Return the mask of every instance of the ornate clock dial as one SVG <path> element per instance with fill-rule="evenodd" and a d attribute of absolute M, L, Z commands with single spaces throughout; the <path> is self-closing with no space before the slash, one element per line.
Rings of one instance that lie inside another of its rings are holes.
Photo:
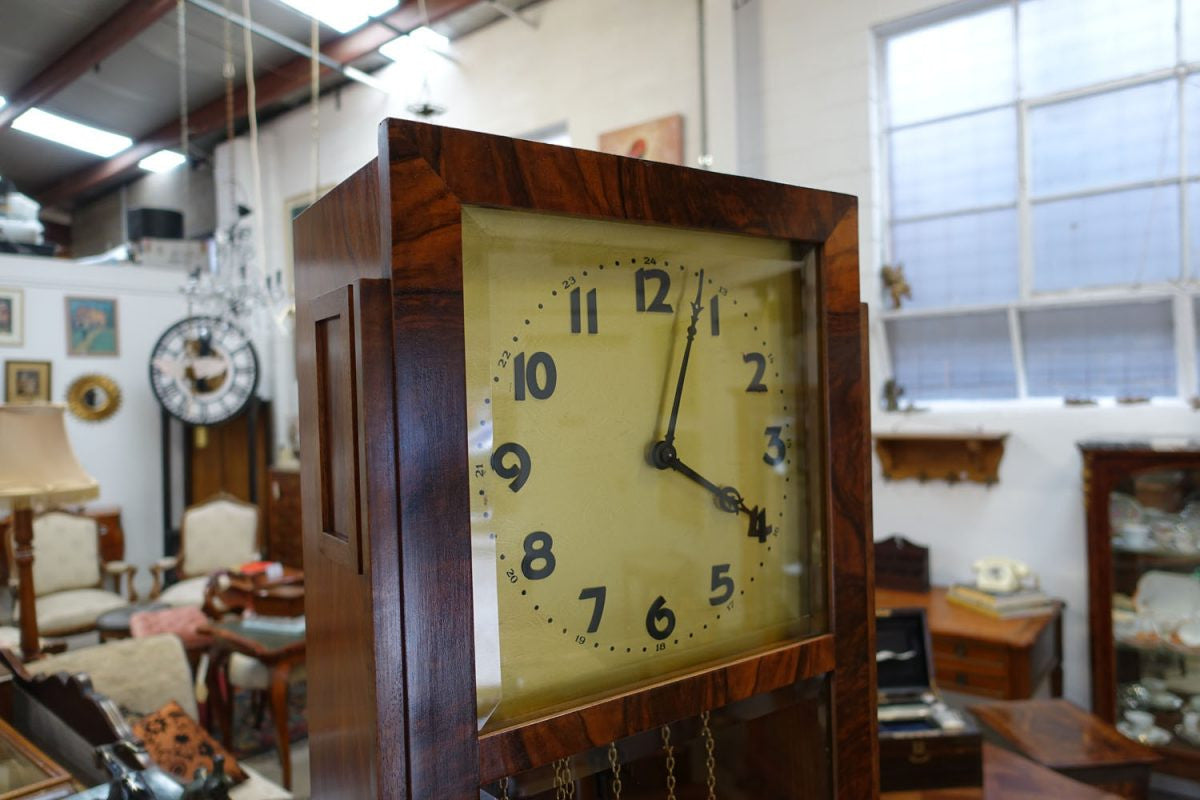
<path fill-rule="evenodd" d="M 493 720 L 510 719 L 564 700 L 597 693 L 813 631 L 810 574 L 819 567 L 818 513 L 810 486 L 816 448 L 806 445 L 816 421 L 804 405 L 807 351 L 800 334 L 805 291 L 802 268 L 789 243 L 470 208 L 464 215 L 464 269 L 473 532 L 478 548 L 477 570 L 495 569 L 500 707 Z M 477 660 L 488 658 L 488 636 L 477 634 Z M 488 695 L 488 679 L 480 677 L 480 697 Z"/>
<path fill-rule="evenodd" d="M 150 362 L 150 377 L 153 390 L 161 405 L 173 416 L 188 424 L 203 425 L 218 423 L 238 415 L 253 396 L 258 381 L 258 361 L 252 343 L 240 329 L 223 319 L 205 316 L 193 316 L 174 324 L 163 333 L 152 350 Z"/>

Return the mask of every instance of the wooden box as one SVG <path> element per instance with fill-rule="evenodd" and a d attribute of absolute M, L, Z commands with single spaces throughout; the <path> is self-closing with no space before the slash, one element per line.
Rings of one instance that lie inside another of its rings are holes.
<path fill-rule="evenodd" d="M 953 787 L 982 786 L 982 741 L 977 725 L 966 715 L 946 710 L 939 700 L 933 680 L 932 655 L 924 609 L 898 609 L 878 612 L 877 623 L 878 678 L 880 719 L 879 734 L 881 790 L 886 791 L 914 790 Z"/>

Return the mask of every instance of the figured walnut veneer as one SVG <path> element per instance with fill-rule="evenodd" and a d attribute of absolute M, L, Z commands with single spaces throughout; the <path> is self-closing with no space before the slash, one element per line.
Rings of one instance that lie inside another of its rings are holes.
<path fill-rule="evenodd" d="M 878 791 L 866 381 L 865 312 L 860 308 L 856 201 L 854 197 L 406 121 L 386 120 L 380 127 L 379 155 L 306 211 L 295 221 L 298 374 L 300 383 L 301 467 L 308 629 L 309 714 L 314 797 L 475 799 L 482 784 L 511 770 L 545 765 L 566 754 L 817 675 L 829 679 L 828 738 L 816 730 L 780 729 L 762 737 L 754 756 L 829 765 L 838 798 L 869 798 Z M 462 207 L 467 204 L 779 238 L 816 250 L 819 309 L 807 322 L 823 353 L 810 382 L 822 391 L 821 468 L 825 475 L 825 574 L 810 576 L 825 597 L 826 636 L 785 644 L 599 699 L 481 736 L 476 729 L 462 282 Z M 765 796 L 785 796 L 788 779 L 765 770 Z"/>

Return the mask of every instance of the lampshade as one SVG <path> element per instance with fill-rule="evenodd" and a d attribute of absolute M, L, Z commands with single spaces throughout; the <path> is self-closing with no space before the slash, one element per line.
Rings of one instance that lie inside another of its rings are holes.
<path fill-rule="evenodd" d="M 7 502 L 13 509 L 39 505 L 77 502 L 93 498 L 98 494 L 98 484 L 79 464 L 66 434 L 63 405 L 0 405 L 0 502 Z"/>

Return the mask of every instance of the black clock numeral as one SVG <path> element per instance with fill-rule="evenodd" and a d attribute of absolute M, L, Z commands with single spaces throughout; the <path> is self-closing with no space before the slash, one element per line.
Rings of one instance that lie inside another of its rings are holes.
<path fill-rule="evenodd" d="M 570 292 L 570 300 L 571 333 L 576 334 L 582 333 L 581 308 L 581 289 L 577 287 Z M 598 334 L 597 289 L 592 289 L 587 292 L 586 298 L 587 328 L 587 334 Z"/>
<path fill-rule="evenodd" d="M 720 593 L 709 598 L 710 605 L 717 606 L 726 602 L 733 594 L 735 587 L 734 580 L 727 575 L 730 569 L 730 564 L 721 564 L 712 566 L 711 583 L 711 591 Z"/>
<path fill-rule="evenodd" d="M 710 310 L 710 334 L 715 337 L 720 335 L 719 308 L 719 296 L 714 294 L 709 304 Z"/>
<path fill-rule="evenodd" d="M 526 400 L 526 391 L 536 399 L 543 400 L 549 398 L 555 390 L 557 375 L 554 361 L 548 353 L 538 351 L 529 356 L 527 364 L 524 351 L 513 358 L 514 372 L 514 400 L 521 401 Z M 542 369 L 541 381 L 538 372 L 539 365 Z"/>
<path fill-rule="evenodd" d="M 643 312 L 672 313 L 673 309 L 672 304 L 664 302 L 670 291 L 670 276 L 666 271 L 656 268 L 650 269 L 640 268 L 635 272 L 636 282 L 636 311 Z M 647 307 L 645 285 L 647 280 L 653 280 L 657 282 L 657 291 Z"/>
<path fill-rule="evenodd" d="M 656 640 L 663 640 L 669 637 L 675 628 L 676 620 L 674 612 L 666 606 L 665 598 L 659 595 L 650 607 L 646 617 L 646 629 L 649 635 Z"/>
<path fill-rule="evenodd" d="M 606 586 L 598 586 L 585 588 L 580 592 L 579 600 L 594 600 L 594 605 L 590 621 L 587 630 L 588 633 L 595 633 L 598 629 L 602 619 L 606 596 Z"/>
<path fill-rule="evenodd" d="M 550 576 L 554 571 L 556 564 L 556 560 L 551 550 L 553 543 L 552 537 L 548 533 L 541 531 L 535 531 L 527 535 L 523 543 L 524 555 L 521 564 L 522 574 L 529 580 L 540 580 Z M 533 567 L 536 561 L 544 562 L 540 567 Z"/>
<path fill-rule="evenodd" d="M 755 507 L 749 515 L 748 537 L 755 539 L 760 543 L 764 543 L 773 531 L 773 527 L 768 525 L 766 521 L 766 508 Z"/>
<path fill-rule="evenodd" d="M 752 362 L 756 365 L 754 374 L 746 389 L 747 392 L 763 393 L 767 391 L 767 386 L 761 382 L 766 369 L 767 359 L 763 354 L 755 352 L 743 353 L 743 361 L 748 364 Z"/>
<path fill-rule="evenodd" d="M 778 426 L 770 426 L 764 429 L 764 433 L 768 438 L 767 451 L 763 455 L 763 461 L 770 466 L 775 466 L 783 462 L 786 456 L 786 447 L 784 442 L 780 437 L 782 428 Z"/>
<path fill-rule="evenodd" d="M 506 480 L 511 480 L 509 487 L 514 493 L 519 491 L 529 478 L 531 469 L 531 459 L 527 450 L 519 444 L 511 442 L 499 445 L 491 457 L 490 463 L 493 470 L 497 475 Z M 504 459 L 510 455 L 516 455 L 516 463 L 509 465 L 504 464 Z"/>

